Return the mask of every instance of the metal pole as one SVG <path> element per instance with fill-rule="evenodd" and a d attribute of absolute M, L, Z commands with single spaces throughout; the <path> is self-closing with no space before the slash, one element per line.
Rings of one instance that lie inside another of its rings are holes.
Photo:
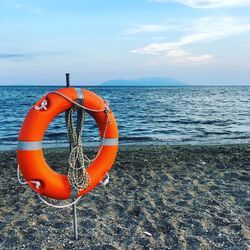
<path fill-rule="evenodd" d="M 65 76 L 66 74 L 66 87 L 70 87 L 70 73 L 66 73 Z"/>
<path fill-rule="evenodd" d="M 73 219 L 73 223 L 74 235 L 74 239 L 77 240 L 78 240 L 78 236 L 77 223 L 77 216 L 76 203 L 72 205 L 73 207 L 72 213 Z M 66 87 L 70 87 L 70 73 L 66 73 L 65 76 L 66 74 Z M 72 202 L 76 201 L 74 200 L 76 199 L 72 198 Z"/>
<path fill-rule="evenodd" d="M 76 204 L 77 203 L 73 204 L 73 212 L 72 210 L 73 214 L 73 221 L 74 235 L 74 239 L 77 240 L 78 240 L 78 236 L 77 223 L 77 215 Z M 75 199 L 73 198 L 72 200 L 74 201 Z"/>

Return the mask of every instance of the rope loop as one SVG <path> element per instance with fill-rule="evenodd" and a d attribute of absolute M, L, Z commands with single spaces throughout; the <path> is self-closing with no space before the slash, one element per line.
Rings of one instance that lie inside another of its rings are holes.
<path fill-rule="evenodd" d="M 86 170 L 86 166 L 85 162 L 86 157 L 84 157 L 82 141 L 82 132 L 85 119 L 85 111 L 83 108 L 79 108 L 76 110 L 77 114 L 77 123 L 75 128 L 73 120 L 73 111 L 75 110 L 75 106 L 66 111 L 66 121 L 68 132 L 68 138 L 70 146 L 70 153 L 68 161 L 68 177 L 71 187 L 76 190 L 80 190 L 85 189 L 89 186 L 90 182 L 90 177 Z"/>

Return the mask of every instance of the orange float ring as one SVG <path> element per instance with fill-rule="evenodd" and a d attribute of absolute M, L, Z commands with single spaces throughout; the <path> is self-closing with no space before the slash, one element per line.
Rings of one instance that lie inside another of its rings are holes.
<path fill-rule="evenodd" d="M 23 176 L 31 188 L 39 194 L 55 199 L 66 199 L 80 197 L 87 193 L 97 186 L 103 179 L 111 168 L 115 160 L 118 149 L 118 130 L 115 118 L 111 110 L 103 99 L 94 93 L 85 89 L 73 88 L 65 88 L 49 93 L 41 99 L 31 108 L 22 125 L 18 139 L 17 158 L 20 169 Z M 88 166 L 86 170 L 90 178 L 90 184 L 86 189 L 78 191 L 77 195 L 71 187 L 67 176 L 55 172 L 47 164 L 43 154 L 42 145 L 44 134 L 50 122 L 59 114 L 69 109 L 75 105 L 72 101 L 78 103 L 83 106 L 86 110 L 95 120 L 99 128 L 101 143 L 98 154 L 94 161 Z M 39 187 L 34 184 L 39 182 Z"/>

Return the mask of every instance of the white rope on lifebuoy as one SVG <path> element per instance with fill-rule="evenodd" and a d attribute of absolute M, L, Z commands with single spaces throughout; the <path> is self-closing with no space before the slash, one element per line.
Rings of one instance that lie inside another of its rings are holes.
<path fill-rule="evenodd" d="M 38 198 L 45 204 L 52 207 L 57 208 L 64 208 L 69 207 L 75 204 L 80 200 L 81 196 L 76 199 L 72 202 L 68 204 L 62 205 L 56 205 L 51 203 L 47 201 L 43 198 L 42 199 L 41 195 L 37 194 Z"/>
<path fill-rule="evenodd" d="M 102 183 L 101 184 L 105 187 L 109 182 L 109 180 L 110 178 L 108 173 L 106 173 L 106 176 L 104 180 L 100 182 Z"/>
<path fill-rule="evenodd" d="M 17 168 L 17 177 L 20 184 L 23 185 L 27 184 L 27 182 L 26 181 L 22 181 L 20 175 L 20 168 L 18 163 Z"/>
<path fill-rule="evenodd" d="M 64 208 L 69 207 L 75 204 L 79 201 L 81 197 L 79 197 L 72 202 L 68 204 L 62 205 L 56 205 L 51 203 L 47 201 L 43 198 L 42 197 L 41 195 L 37 194 L 38 198 L 45 204 L 52 207 L 57 208 Z M 25 185 L 28 183 L 25 181 L 21 180 L 20 172 L 20 168 L 18 164 L 17 169 L 17 176 L 18 180 L 21 185 Z M 39 181 L 30 181 L 30 182 L 35 184 L 36 189 L 38 189 L 38 191 L 41 184 Z"/>
<path fill-rule="evenodd" d="M 55 91 L 52 91 L 48 93 L 48 94 L 52 93 L 57 94 L 63 97 L 67 100 L 71 102 L 77 106 L 89 111 L 95 112 L 99 112 L 106 111 L 109 109 L 109 106 L 107 101 L 105 101 L 105 108 L 98 110 L 88 108 L 76 102 L 65 95 L 59 92 Z"/>

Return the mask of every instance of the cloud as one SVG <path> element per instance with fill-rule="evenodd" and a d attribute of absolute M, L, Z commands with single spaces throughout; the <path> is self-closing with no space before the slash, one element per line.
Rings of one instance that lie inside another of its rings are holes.
<path fill-rule="evenodd" d="M 230 17 L 221 17 L 217 18 L 211 17 L 207 17 L 196 21 L 195 23 L 191 24 L 191 26 L 186 30 L 192 34 L 186 35 L 181 37 L 179 42 L 177 43 L 180 45 L 186 45 L 194 43 L 203 42 L 210 42 L 224 38 L 241 34 L 250 31 L 250 23 L 242 23 Z"/>
<path fill-rule="evenodd" d="M 184 63 L 188 62 L 195 63 L 200 63 L 205 62 L 213 58 L 214 56 L 209 54 L 199 55 L 194 55 L 188 50 L 183 49 L 178 43 L 154 43 L 145 47 L 130 51 L 133 53 L 145 54 L 152 55 L 163 55 L 167 57 L 176 63 Z"/>
<path fill-rule="evenodd" d="M 238 35 L 250 31 L 250 24 L 239 23 L 239 22 L 232 18 L 226 17 L 214 18 L 216 17 L 206 17 L 189 24 L 186 28 L 186 34 L 182 35 L 176 42 L 152 43 L 144 47 L 133 50 L 130 52 L 142 54 L 157 55 L 164 55 L 172 59 L 176 62 L 194 62 L 198 63 L 207 61 L 213 58 L 214 56 L 209 54 L 199 55 L 194 55 L 191 50 L 186 49 L 186 46 L 194 45 L 195 44 L 212 42 L 221 39 L 232 36 Z"/>
<path fill-rule="evenodd" d="M 39 52 L 21 53 L 1 53 L 0 51 L 0 60 L 20 61 L 23 61 L 31 59 L 44 57 L 47 56 L 53 56 L 60 55 L 64 52 L 59 52 L 54 51 L 56 52 Z"/>
<path fill-rule="evenodd" d="M 128 35 L 136 34 L 141 33 L 147 33 L 160 32 L 165 31 L 169 28 L 168 27 L 167 25 L 158 25 L 152 24 L 149 24 L 145 25 L 137 25 L 133 28 L 126 30 L 124 33 Z"/>
<path fill-rule="evenodd" d="M 44 11 L 41 7 L 36 4 L 30 2 L 29 4 L 28 1 L 22 1 L 22 3 L 18 2 L 7 1 L 3 1 L 0 3 L 1 7 L 2 8 L 6 8 L 8 9 L 17 11 L 21 13 L 28 14 L 32 14 L 39 15 L 43 13 Z"/>
<path fill-rule="evenodd" d="M 32 54 L 18 53 L 0 53 L 0 59 L 16 60 L 14 61 L 18 60 L 22 60 L 27 59 L 32 57 Z"/>
<path fill-rule="evenodd" d="M 177 3 L 193 8 L 211 8 L 230 7 L 237 7 L 246 6 L 250 5 L 250 1 L 248 0 L 152 0 L 153 2 L 170 3 Z"/>

